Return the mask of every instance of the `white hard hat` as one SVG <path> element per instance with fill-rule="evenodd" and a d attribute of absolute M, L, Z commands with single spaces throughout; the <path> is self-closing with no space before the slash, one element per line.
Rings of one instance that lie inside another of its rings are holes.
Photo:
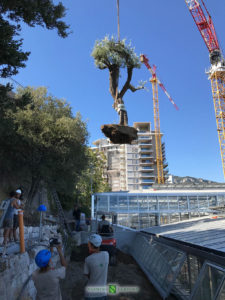
<path fill-rule="evenodd" d="M 16 193 L 21 194 L 22 194 L 22 192 L 19 188 L 18 190 L 17 188 Z"/>
<path fill-rule="evenodd" d="M 100 235 L 96 234 L 92 234 L 89 238 L 89 242 L 95 246 L 95 247 L 99 247 L 101 245 L 102 241 L 102 239 Z"/>

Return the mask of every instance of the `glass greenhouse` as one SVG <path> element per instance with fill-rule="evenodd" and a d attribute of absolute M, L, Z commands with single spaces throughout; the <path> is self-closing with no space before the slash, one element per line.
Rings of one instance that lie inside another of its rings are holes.
<path fill-rule="evenodd" d="M 214 209 L 225 206 L 225 190 L 176 190 L 161 190 L 145 193 L 115 192 L 94 194 L 92 198 L 92 217 L 96 217 L 96 212 L 105 214 L 109 213 L 114 215 L 114 223 L 136 229 L 146 228 L 159 225 L 168 224 L 208 215 Z"/>

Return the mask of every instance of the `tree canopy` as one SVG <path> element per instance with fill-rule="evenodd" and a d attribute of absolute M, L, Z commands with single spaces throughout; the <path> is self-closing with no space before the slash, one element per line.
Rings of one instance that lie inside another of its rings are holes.
<path fill-rule="evenodd" d="M 9 77 L 18 73 L 18 69 L 24 67 L 30 53 L 22 50 L 23 39 L 19 38 L 21 29 L 21 23 L 23 22 L 32 27 L 39 25 L 48 29 L 57 29 L 58 35 L 64 38 L 68 36 L 69 32 L 68 33 L 69 26 L 61 20 L 65 15 L 65 8 L 60 1 L 56 6 L 52 0 L 31 0 L 33 1 L 25 0 L 0 0 L 0 77 Z"/>
<path fill-rule="evenodd" d="M 131 44 L 126 45 L 125 40 L 117 41 L 113 36 L 111 39 L 107 36 L 102 40 L 97 40 L 91 55 L 92 55 L 95 61 L 95 65 L 101 70 L 108 69 L 110 77 L 110 86 L 109 90 L 114 100 L 114 104 L 113 106 L 116 111 L 120 111 L 118 110 L 119 105 L 124 104 L 123 99 L 125 94 L 129 89 L 133 92 L 144 88 L 144 82 L 141 82 L 139 86 L 134 87 L 131 83 L 134 68 L 140 68 L 141 66 L 139 59 L 131 45 Z M 126 80 L 119 91 L 119 85 L 120 69 L 125 67 L 127 71 L 127 76 Z M 124 108 L 122 112 L 126 111 Z"/>
<path fill-rule="evenodd" d="M 133 68 L 140 68 L 141 66 L 140 60 L 134 51 L 134 48 L 132 48 L 131 44 L 126 45 L 126 41 L 124 40 L 117 42 L 113 36 L 110 40 L 108 36 L 107 35 L 103 40 L 97 40 L 95 43 L 94 49 L 93 50 L 92 55 L 95 60 L 95 62 L 96 66 L 100 69 L 104 69 L 109 68 L 115 65 L 120 68 L 132 67 Z"/>
<path fill-rule="evenodd" d="M 76 183 L 74 191 L 71 195 L 64 195 L 60 194 L 60 199 L 62 204 L 65 209 L 68 209 L 74 206 L 74 204 L 80 204 L 82 211 L 86 213 L 86 215 L 90 215 L 91 201 L 91 197 L 92 193 L 105 192 L 111 191 L 108 184 L 107 179 L 104 175 L 106 164 L 106 158 L 102 152 L 95 152 L 91 149 L 87 148 L 85 153 L 86 157 L 86 161 L 87 163 L 85 168 L 81 171 L 77 182 Z"/>
<path fill-rule="evenodd" d="M 9 95 L 0 99 L 2 103 L 0 127 L 0 159 L 1 163 L 0 170 L 0 177 L 9 178 L 13 177 L 17 181 L 18 185 L 25 186 L 29 186 L 27 193 L 28 199 L 31 200 L 41 182 L 55 187 L 57 191 L 68 196 L 73 191 L 80 174 L 87 164 L 86 153 L 86 146 L 88 135 L 85 122 L 83 122 L 79 113 L 75 116 L 73 116 L 71 107 L 65 100 L 61 100 L 49 95 L 46 88 L 27 88 L 25 89 L 19 89 L 13 98 Z"/>

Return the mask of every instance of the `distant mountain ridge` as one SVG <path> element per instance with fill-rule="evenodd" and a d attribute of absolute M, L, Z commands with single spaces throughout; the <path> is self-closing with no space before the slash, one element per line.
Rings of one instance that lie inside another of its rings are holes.
<path fill-rule="evenodd" d="M 213 181 L 200 178 L 198 178 L 187 176 L 183 177 L 177 176 L 172 175 L 172 182 L 173 184 L 192 185 L 201 185 L 199 184 L 208 185 L 213 185 L 223 184 L 225 183 L 221 183 Z"/>

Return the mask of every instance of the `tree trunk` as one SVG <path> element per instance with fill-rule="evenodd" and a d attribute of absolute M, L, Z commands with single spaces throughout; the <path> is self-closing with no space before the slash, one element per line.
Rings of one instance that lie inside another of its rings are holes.
<path fill-rule="evenodd" d="M 129 125 L 128 124 L 128 120 L 127 111 L 123 110 L 121 110 L 120 113 L 120 123 L 118 124 L 125 126 Z"/>
<path fill-rule="evenodd" d="M 109 69 L 109 75 L 110 87 L 109 89 L 110 93 L 112 96 L 114 100 L 114 104 L 116 100 L 118 95 L 118 91 L 119 75 L 119 67 L 115 65 L 112 65 Z"/>
<path fill-rule="evenodd" d="M 33 199 L 39 187 L 40 179 L 41 178 L 32 178 L 31 184 L 29 192 L 27 196 L 27 205 L 28 209 L 30 209 L 33 201 Z"/>

